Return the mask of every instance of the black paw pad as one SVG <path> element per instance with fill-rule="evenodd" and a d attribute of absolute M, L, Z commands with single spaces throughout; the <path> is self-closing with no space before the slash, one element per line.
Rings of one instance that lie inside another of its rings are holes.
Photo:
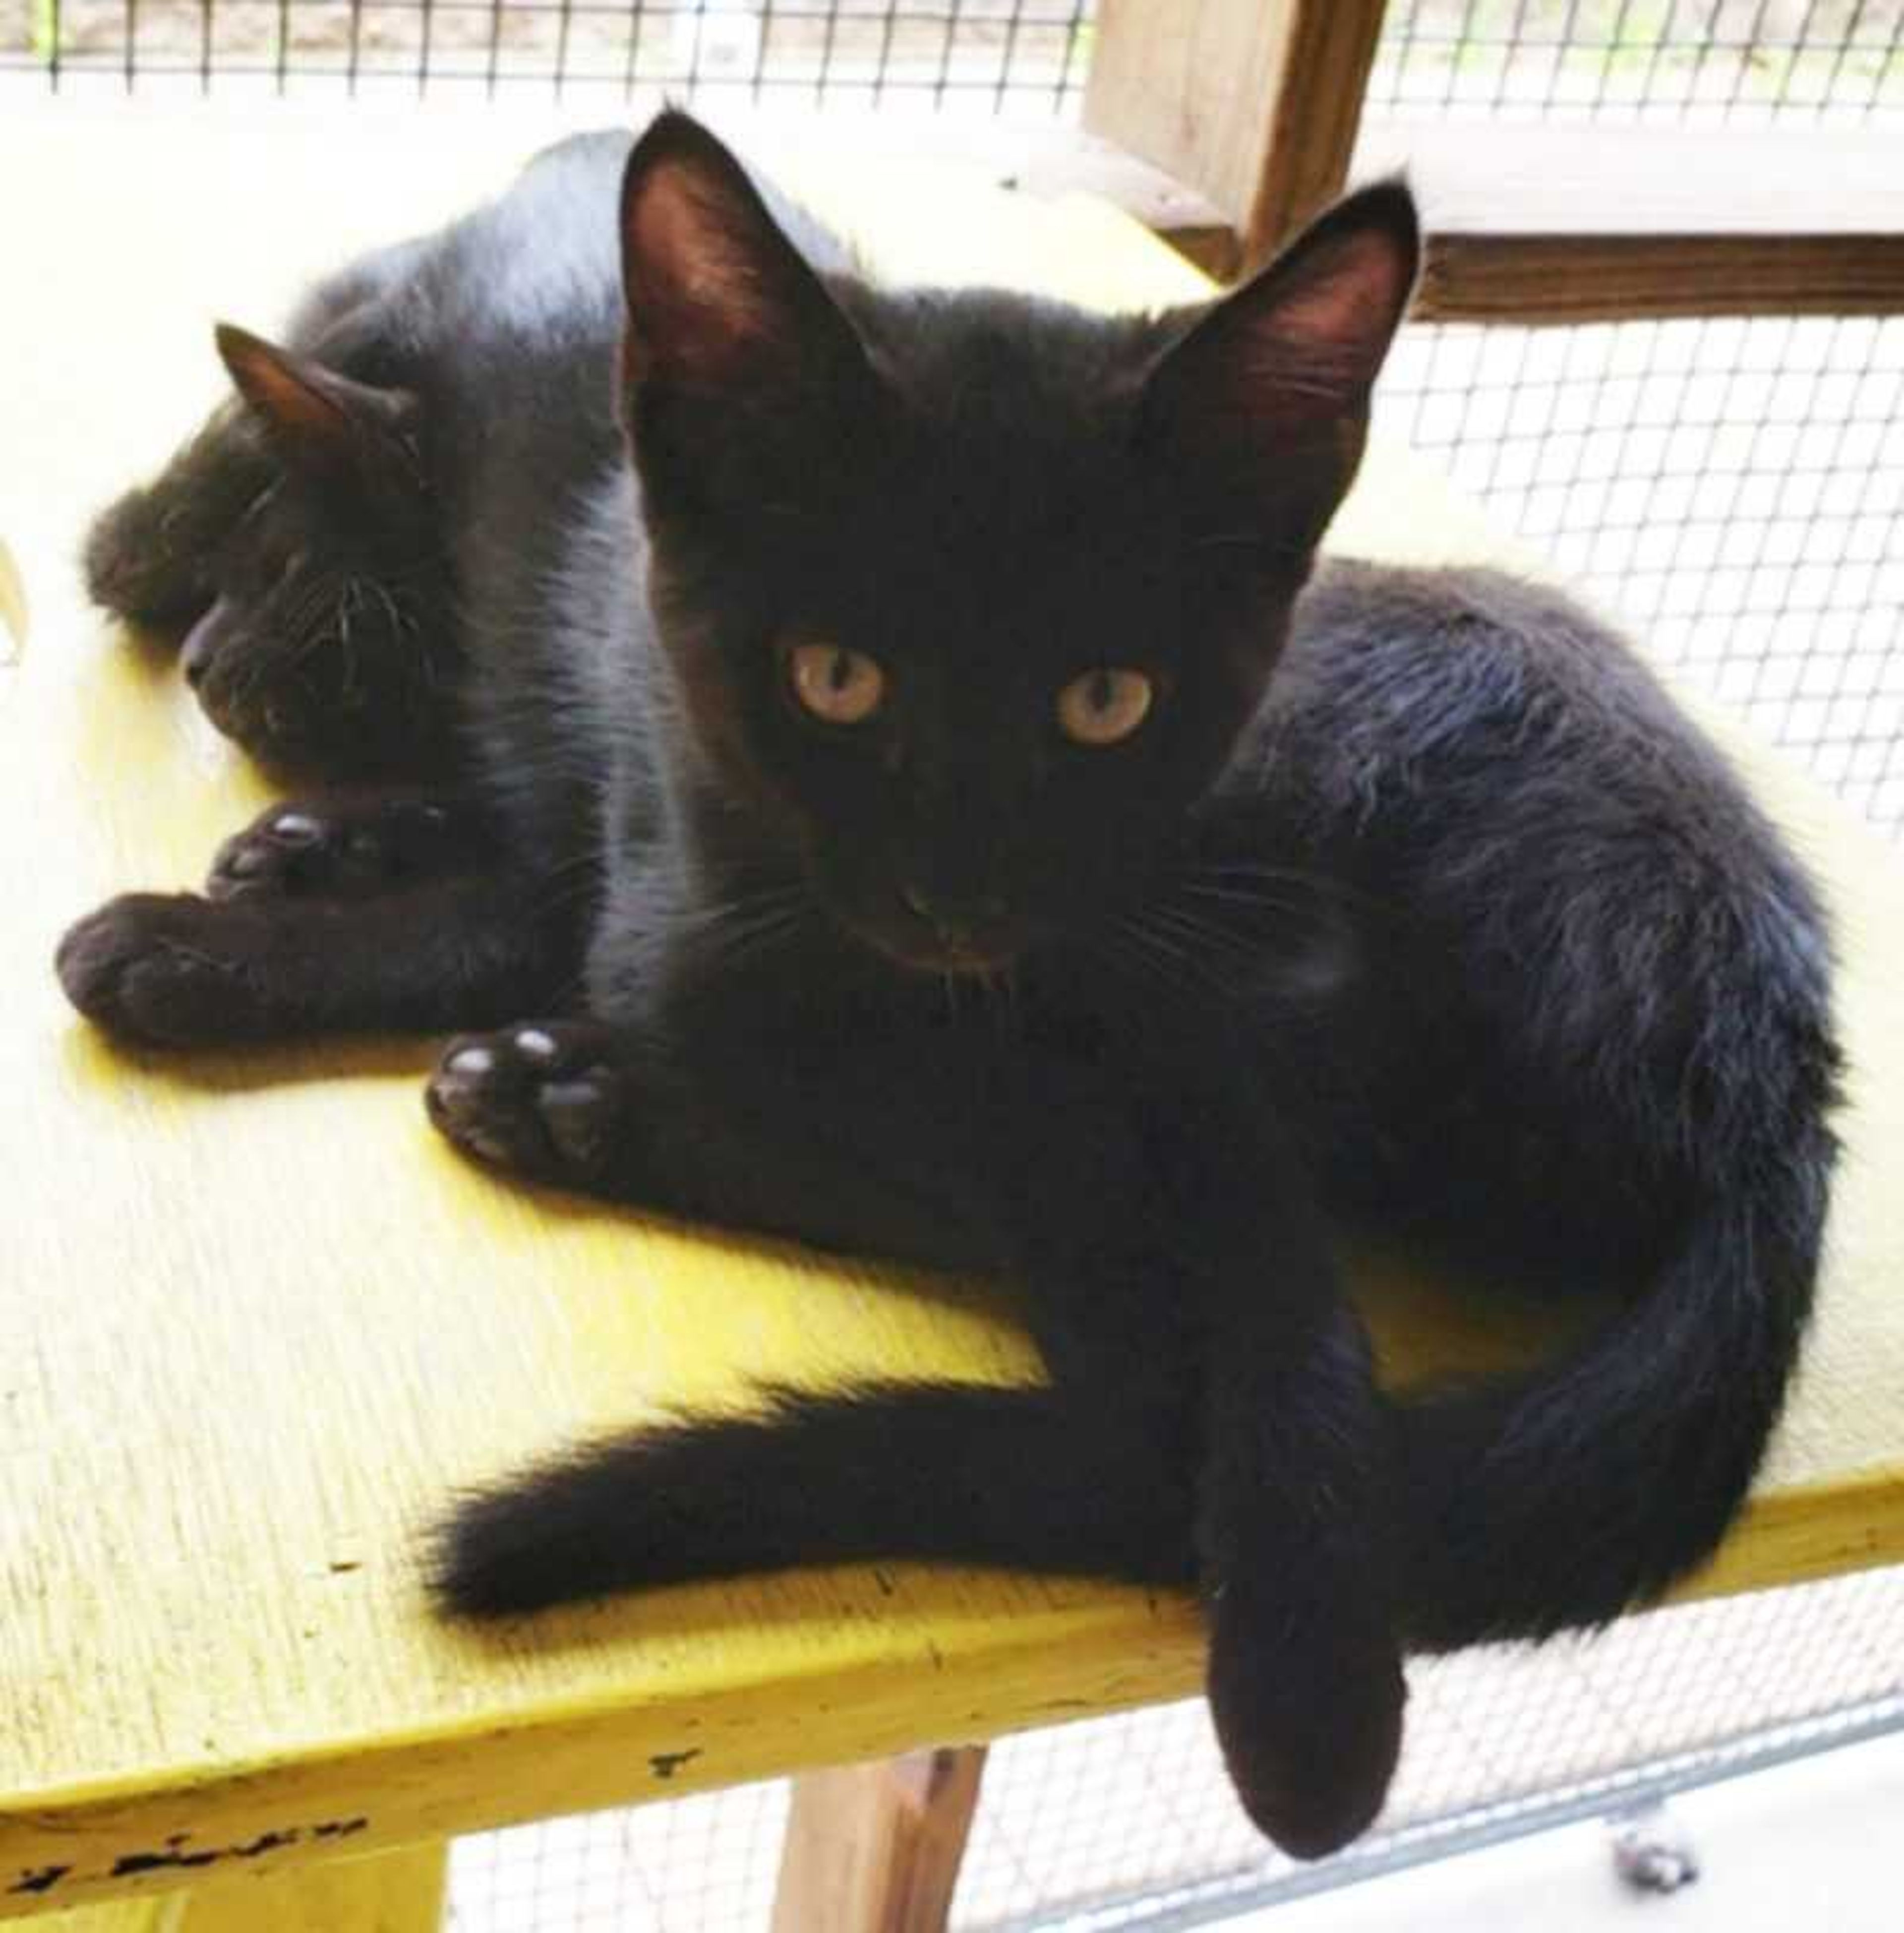
<path fill-rule="evenodd" d="M 452 1043 L 428 1086 L 425 1102 L 434 1124 L 455 1144 L 486 1162 L 551 1179 L 584 1178 L 601 1174 L 611 1162 L 624 1115 L 624 1078 L 614 1064 L 606 1031 L 585 1023 L 530 1023 Z"/>
<path fill-rule="evenodd" d="M 207 883 L 208 896 L 221 900 L 249 894 L 352 895 L 374 891 L 428 873 L 452 854 L 458 828 L 455 814 L 446 805 L 425 800 L 380 800 L 364 807 L 290 801 L 272 808 L 220 848 Z"/>

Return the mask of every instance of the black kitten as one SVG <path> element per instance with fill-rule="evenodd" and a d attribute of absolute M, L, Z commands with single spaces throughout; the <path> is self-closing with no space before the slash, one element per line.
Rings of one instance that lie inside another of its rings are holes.
<path fill-rule="evenodd" d="M 875 292 L 810 229 L 796 246 L 739 165 L 692 121 L 664 115 L 635 146 L 621 189 L 616 293 L 612 141 L 557 149 L 505 202 L 422 245 L 361 319 L 386 383 L 415 398 L 456 689 L 461 791 L 282 807 L 226 850 L 210 897 L 116 900 L 68 934 L 60 970 L 80 1008 L 133 1037 L 185 1042 L 374 1026 L 468 1024 L 547 1004 L 579 966 L 582 1007 L 453 1045 L 428 1090 L 438 1126 L 483 1160 L 659 1210 L 1004 1279 L 1044 1351 L 1045 1386 L 776 1391 L 758 1417 L 652 1429 L 576 1451 L 456 1514 L 442 1541 L 444 1604 L 487 1616 L 623 1588 L 829 1559 L 908 1555 L 1198 1586 L 1209 1609 L 1212 1711 L 1251 1816 L 1293 1852 L 1326 1852 L 1374 1817 L 1398 1749 L 1403 1642 L 1436 1646 L 1605 1621 L 1709 1553 L 1740 1502 L 1781 1401 L 1809 1302 L 1832 1155 L 1827 948 L 1810 888 L 1722 764 L 1615 639 L 1564 600 L 1490 573 L 1313 567 L 1314 547 L 1355 472 L 1374 379 L 1416 271 L 1414 211 L 1398 186 L 1353 197 L 1247 287 L 1204 310 L 1111 322 L 1008 295 Z M 1611 1291 L 1615 1309 L 1578 1354 L 1536 1376 L 1386 1407 L 1330 1257 L 1341 1223 L 1385 1229 L 1458 1266 L 1543 1293 Z M 99 581 L 139 570 L 119 528 L 95 549 Z M 188 475 L 154 493 L 186 522 L 203 507 Z"/>

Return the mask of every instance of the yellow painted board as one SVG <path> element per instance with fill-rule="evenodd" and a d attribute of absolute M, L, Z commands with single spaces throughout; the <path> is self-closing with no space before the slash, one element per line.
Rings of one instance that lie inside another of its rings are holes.
<path fill-rule="evenodd" d="M 446 1901 L 448 1848 L 438 1843 L 361 1858 L 341 1858 L 280 1872 L 249 1873 L 192 1887 L 41 1916 L 35 1921 L 35 1933 L 438 1933 Z"/>
<path fill-rule="evenodd" d="M 159 1933 L 436 1933 L 442 1924 L 447 1893 L 448 1847 L 436 1843 L 366 1857 L 333 1859 L 320 1866 L 226 1878 L 179 1897 L 176 1919 Z"/>
<path fill-rule="evenodd" d="M 528 143 L 494 122 L 257 116 L 115 117 L 28 113 L 0 126 L 0 179 L 43 185 L 8 206 L 10 283 L 0 307 L 0 529 L 24 580 L 30 631 L 0 684 L 0 1917 L 437 1838 L 482 1826 L 869 1756 L 1183 1694 L 1200 1673 L 1197 1620 L 1180 1599 L 1009 1577 L 869 1567 L 666 1592 L 476 1637 L 434 1625 L 422 1603 L 415 1539 L 453 1485 L 501 1472 L 566 1438 L 732 1393 L 750 1375 L 830 1379 L 868 1369 L 1014 1377 L 1032 1367 L 1023 1342 L 975 1304 L 926 1299 L 902 1280 L 517 1190 L 470 1170 L 433 1137 L 419 1102 L 428 1045 L 398 1042 L 239 1057 L 123 1056 L 67 1012 L 48 963 L 65 923 L 116 889 L 193 883 L 214 845 L 266 795 L 188 703 L 172 668 L 110 637 L 82 606 L 71 562 L 88 513 L 164 452 L 218 390 L 205 326 L 217 313 L 268 327 L 309 268 L 445 212 L 502 179 Z M 1732 1589 L 1904 1558 L 1904 886 L 1892 856 L 1771 759 L 1751 757 L 1760 787 L 1827 879 L 1842 927 L 1854 1100 L 1821 1324 L 1759 1502 L 1713 1575 Z M 906 267 L 1143 304 L 1197 292 L 1182 263 L 1104 209 L 987 196 L 934 170 L 807 162 L 815 188 Z M 1500 558 L 1507 548 L 1411 458 L 1381 452 L 1340 540 L 1385 555 Z M 1392 1265 L 1368 1266 L 1389 1358 L 1398 1371 L 1493 1359 L 1526 1337 L 1493 1309 L 1451 1309 Z"/>
<path fill-rule="evenodd" d="M 51 1912 L 35 1916 L 33 1933 L 177 1933 L 176 1922 L 188 1896 L 181 1892 L 143 1898 L 113 1900 L 98 1906 Z"/>

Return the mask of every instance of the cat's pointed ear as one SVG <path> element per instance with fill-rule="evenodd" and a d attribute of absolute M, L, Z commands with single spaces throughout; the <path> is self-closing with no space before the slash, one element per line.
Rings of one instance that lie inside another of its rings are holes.
<path fill-rule="evenodd" d="M 1146 434 L 1191 457 L 1272 470 L 1299 449 L 1350 443 L 1357 455 L 1371 389 L 1414 288 L 1422 251 L 1414 198 L 1404 183 L 1392 180 L 1352 194 L 1324 214 L 1261 273 L 1207 311 L 1163 357 L 1146 383 L 1141 419 Z"/>
<path fill-rule="evenodd" d="M 341 481 L 371 482 L 389 473 L 393 464 L 407 467 L 414 463 L 407 437 L 416 410 L 416 400 L 407 391 L 377 387 L 349 379 L 310 357 L 294 353 L 229 323 L 219 323 L 214 332 L 218 351 L 240 395 L 287 464 L 308 474 Z"/>
<path fill-rule="evenodd" d="M 623 267 L 626 311 L 623 376 L 631 391 L 651 383 L 737 397 L 750 389 L 821 381 L 864 368 L 864 356 L 853 329 L 814 272 L 782 230 L 739 161 L 710 131 L 689 116 L 670 109 L 657 116 L 635 146 L 624 174 L 621 208 Z"/>

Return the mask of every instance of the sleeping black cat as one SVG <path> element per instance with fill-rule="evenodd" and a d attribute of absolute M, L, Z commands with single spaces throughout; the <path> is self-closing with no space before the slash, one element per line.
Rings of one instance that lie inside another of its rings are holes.
<path fill-rule="evenodd" d="M 59 964 L 76 1004 L 125 1036 L 177 1045 L 350 1029 L 509 1024 L 452 1045 L 428 1090 L 442 1132 L 485 1162 L 659 1210 L 997 1278 L 1010 1287 L 1046 1357 L 1045 1386 L 773 1390 L 762 1412 L 586 1444 L 454 1514 L 440 1546 L 443 1604 L 490 1616 L 609 1591 L 824 1560 L 905 1556 L 1197 1586 L 1208 1607 L 1215 1721 L 1251 1817 L 1293 1852 L 1322 1853 L 1365 1826 L 1383 1798 L 1400 1737 L 1402 1651 L 1604 1622 L 1704 1558 L 1735 1514 L 1778 1412 L 1809 1308 L 1833 1153 L 1827 950 L 1812 891 L 1735 780 L 1616 639 L 1562 597 L 1491 573 L 1314 565 L 1314 549 L 1357 467 L 1370 391 L 1417 268 L 1413 206 L 1393 185 L 1342 203 L 1253 283 L 1204 310 L 1111 322 L 1013 296 L 875 291 L 823 235 L 776 212 L 710 135 L 671 113 L 634 146 L 604 137 L 554 150 L 497 206 L 320 289 L 284 351 L 231 334 L 224 345 L 248 402 L 101 525 L 89 561 L 104 602 L 195 630 L 199 669 L 249 696 L 223 715 L 254 750 L 355 767 L 362 714 L 308 702 L 339 676 L 340 627 L 313 589 L 292 672 L 266 607 L 284 577 L 376 585 L 410 619 L 358 637 L 353 674 L 387 724 L 431 692 L 415 762 L 449 783 L 320 795 L 269 813 L 222 852 L 206 897 L 128 896 L 74 927 Z M 1386 1404 L 1330 1255 L 1345 1223 L 1539 1294 L 1605 1291 L 1611 1309 L 1578 1353 L 1536 1376 Z"/>

